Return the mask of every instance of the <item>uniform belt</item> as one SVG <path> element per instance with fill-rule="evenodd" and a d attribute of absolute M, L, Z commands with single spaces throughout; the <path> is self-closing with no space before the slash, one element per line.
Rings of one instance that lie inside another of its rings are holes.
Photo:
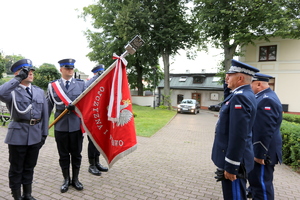
<path fill-rule="evenodd" d="M 37 124 L 42 120 L 38 119 L 32 119 L 28 120 L 24 119 L 13 119 L 13 121 L 23 123 L 30 124 L 28 125 L 33 125 Z"/>

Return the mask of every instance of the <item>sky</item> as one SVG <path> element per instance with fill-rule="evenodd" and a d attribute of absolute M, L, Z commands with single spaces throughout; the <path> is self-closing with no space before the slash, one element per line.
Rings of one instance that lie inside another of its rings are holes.
<path fill-rule="evenodd" d="M 32 60 L 34 66 L 38 67 L 44 63 L 54 64 L 59 69 L 58 61 L 67 58 L 72 58 L 76 60 L 75 67 L 86 74 L 92 76 L 91 69 L 98 64 L 90 61 L 86 55 L 92 50 L 88 48 L 88 43 L 84 31 L 91 27 L 91 23 L 84 20 L 78 17 L 82 12 L 83 7 L 93 4 L 95 0 L 54 0 L 50 1 L 36 0 L 0 0 L 0 17 L 1 21 L 0 42 L 0 51 L 7 55 L 20 55 Z M 170 73 L 184 73 L 188 70 L 192 73 L 200 73 L 203 68 L 207 72 L 216 72 L 217 64 L 221 58 L 220 53 L 223 51 L 210 48 L 208 53 L 200 52 L 195 60 L 188 60 L 184 51 L 180 51 L 180 55 L 175 56 L 175 58 L 171 58 Z M 160 64 L 163 68 L 162 60 L 160 60 Z"/>

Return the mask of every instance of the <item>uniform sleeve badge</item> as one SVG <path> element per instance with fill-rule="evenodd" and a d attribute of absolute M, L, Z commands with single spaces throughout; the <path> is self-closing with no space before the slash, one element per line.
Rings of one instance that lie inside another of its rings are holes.
<path fill-rule="evenodd" d="M 242 105 L 235 105 L 235 109 L 242 109 Z"/>

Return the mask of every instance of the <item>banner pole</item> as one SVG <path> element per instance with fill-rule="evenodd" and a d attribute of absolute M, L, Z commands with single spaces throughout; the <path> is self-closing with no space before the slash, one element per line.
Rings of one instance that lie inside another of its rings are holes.
<path fill-rule="evenodd" d="M 119 57 L 125 57 L 129 54 L 134 54 L 138 48 L 144 44 L 144 42 L 137 34 L 125 47 L 126 51 Z M 75 104 L 88 93 L 92 88 L 110 72 L 116 65 L 117 61 L 115 61 L 111 66 L 100 75 L 91 85 L 87 88 L 73 101 L 72 100 L 72 105 L 77 105 Z M 59 121 L 68 111 L 68 109 L 66 109 L 49 125 L 48 129 L 49 129 Z"/>

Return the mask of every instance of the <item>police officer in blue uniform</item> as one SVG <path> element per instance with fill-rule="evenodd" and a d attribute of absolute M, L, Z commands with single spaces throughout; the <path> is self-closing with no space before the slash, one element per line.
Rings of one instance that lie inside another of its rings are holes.
<path fill-rule="evenodd" d="M 253 199 L 262 200 L 274 200 L 273 174 L 275 165 L 282 162 L 282 139 L 280 131 L 280 128 L 282 120 L 282 104 L 274 91 L 269 86 L 268 81 L 274 77 L 264 74 L 256 73 L 251 86 L 256 96 L 257 104 L 257 113 L 254 126 L 253 127 L 253 138 L 254 160 L 254 169 L 249 174 L 248 179 L 250 186 L 250 191 Z"/>
<path fill-rule="evenodd" d="M 215 136 L 212 151 L 212 160 L 224 177 L 221 182 L 222 182 L 223 196 L 225 200 L 240 199 L 246 199 L 246 174 L 251 171 L 253 167 L 252 129 L 254 123 L 256 112 L 256 103 L 255 96 L 250 85 L 254 74 L 259 71 L 259 70 L 251 66 L 236 60 L 232 60 L 232 65 L 227 73 L 226 82 L 231 90 L 231 93 L 225 98 L 220 111 L 219 119 L 216 125 Z"/>
<path fill-rule="evenodd" d="M 9 123 L 8 130 L 5 141 L 8 145 L 10 166 L 9 171 L 9 187 L 11 188 L 13 199 L 34 200 L 35 198 L 31 196 L 32 190 L 32 185 L 34 170 L 35 165 L 36 167 L 39 151 L 44 143 L 48 134 L 48 126 L 49 120 L 48 115 L 47 102 L 43 90 L 40 88 L 31 84 L 34 78 L 33 73 L 32 61 L 28 59 L 21 59 L 12 65 L 11 70 L 15 76 L 14 78 L 0 86 L 0 100 L 6 103 L 6 105 L 10 113 L 12 121 Z M 21 184 L 23 187 L 23 195 L 21 198 Z"/>
<path fill-rule="evenodd" d="M 101 174 L 101 172 L 107 172 L 108 170 L 108 168 L 101 165 L 99 159 L 100 153 L 95 146 L 91 140 L 89 136 L 88 137 L 88 152 L 89 164 L 90 164 L 88 169 L 89 173 L 94 174 L 92 175 L 100 176 Z M 99 64 L 101 65 L 98 65 L 91 70 L 97 78 L 98 77 L 104 72 L 105 67 L 103 64 Z M 91 79 L 87 82 L 87 86 L 88 86 L 96 79 Z"/>
<path fill-rule="evenodd" d="M 81 128 L 81 120 L 74 111 L 75 107 L 71 104 L 67 105 L 64 104 L 57 91 L 52 87 L 51 82 L 48 86 L 47 97 L 49 110 L 49 114 L 50 114 L 55 105 L 55 112 L 54 117 L 57 118 L 66 108 L 70 111 L 62 117 L 55 125 L 55 138 L 59 155 L 59 162 L 62 172 L 64 179 L 63 183 L 60 189 L 62 193 L 68 191 L 69 185 L 72 185 L 75 189 L 80 190 L 84 188 L 82 183 L 78 179 L 81 163 L 82 158 L 81 151 L 82 153 L 83 134 Z M 60 94 L 65 94 L 69 100 L 73 101 L 86 89 L 86 85 L 84 81 L 80 79 L 73 78 L 74 72 L 74 67 L 75 59 L 64 59 L 57 62 L 60 64 L 60 71 L 62 75 L 60 79 L 54 81 L 61 89 Z M 72 182 L 70 175 L 70 164 L 72 167 Z"/>

